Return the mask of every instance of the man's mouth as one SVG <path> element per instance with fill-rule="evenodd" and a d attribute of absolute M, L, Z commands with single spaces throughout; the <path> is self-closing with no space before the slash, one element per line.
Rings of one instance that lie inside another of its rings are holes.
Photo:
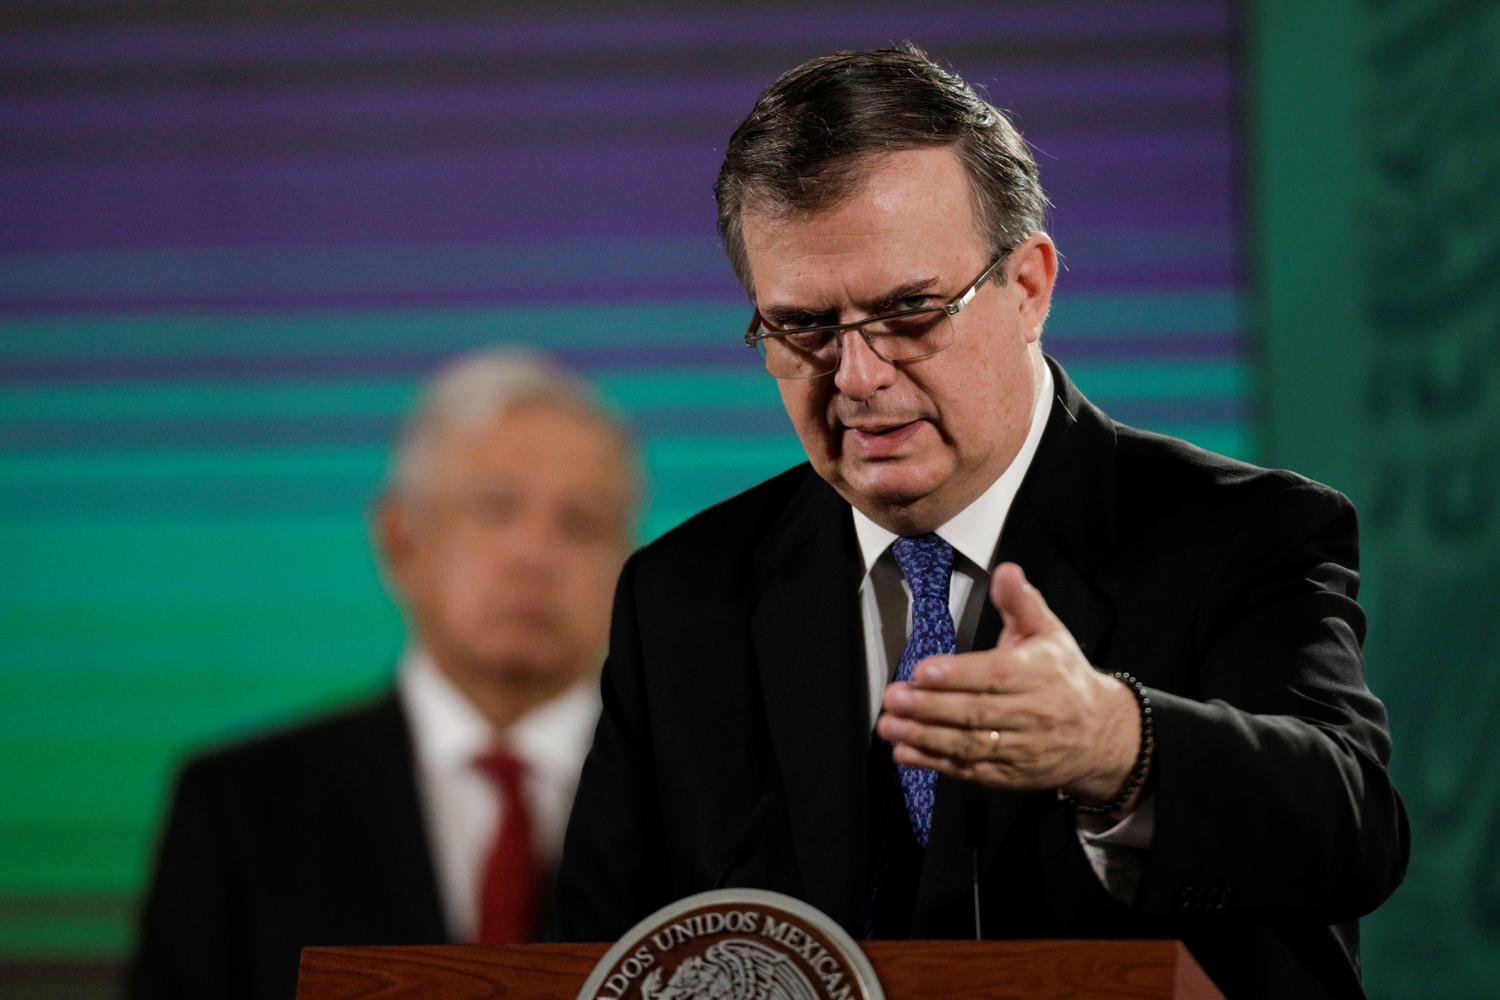
<path fill-rule="evenodd" d="M 922 425 L 921 420 L 868 422 L 857 425 L 845 425 L 845 445 L 864 457 L 876 458 L 892 456 L 903 447 Z"/>
<path fill-rule="evenodd" d="M 846 429 L 869 435 L 879 436 L 895 432 L 910 425 L 914 421 L 903 421 L 899 422 L 890 422 L 874 424 L 868 424 L 857 426 L 850 426 Z"/>

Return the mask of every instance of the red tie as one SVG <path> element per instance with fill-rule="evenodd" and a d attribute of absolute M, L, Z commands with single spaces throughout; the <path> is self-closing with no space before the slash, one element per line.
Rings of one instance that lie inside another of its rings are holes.
<path fill-rule="evenodd" d="M 538 939 L 542 878 L 533 845 L 532 824 L 523 789 L 525 764 L 507 750 L 497 748 L 477 758 L 476 763 L 493 781 L 499 793 L 503 818 L 485 867 L 481 889 L 478 943 L 523 943 Z"/>

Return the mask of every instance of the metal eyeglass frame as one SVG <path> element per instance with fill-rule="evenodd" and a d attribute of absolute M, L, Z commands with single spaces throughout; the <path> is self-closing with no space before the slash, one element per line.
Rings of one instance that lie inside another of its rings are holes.
<path fill-rule="evenodd" d="M 874 353 L 889 363 L 898 364 L 930 357 L 946 348 L 949 344 L 928 353 L 899 359 L 886 358 L 875 343 L 880 337 L 868 333 L 864 328 L 869 325 L 919 315 L 940 313 L 950 319 L 958 314 L 974 299 L 984 282 L 992 277 L 996 269 L 1010 254 L 1011 249 L 1004 250 L 957 296 L 943 305 L 922 307 L 884 314 L 848 323 L 784 330 L 763 329 L 768 323 L 756 309 L 744 337 L 745 346 L 753 350 L 764 340 L 795 335 L 818 334 L 833 334 L 837 343 L 842 343 L 841 335 L 845 332 L 858 332 Z M 772 376 L 776 378 L 794 380 L 820 377 L 838 371 L 842 350 L 831 368 L 822 372 L 799 376 Z"/>

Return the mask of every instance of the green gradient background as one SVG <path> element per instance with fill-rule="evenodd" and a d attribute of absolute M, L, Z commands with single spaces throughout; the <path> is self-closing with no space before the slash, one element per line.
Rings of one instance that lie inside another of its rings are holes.
<path fill-rule="evenodd" d="M 1372 620 L 1366 650 L 1370 683 L 1390 708 L 1395 749 L 1392 769 L 1410 812 L 1414 852 L 1406 882 L 1382 909 L 1362 923 L 1366 986 L 1378 998 L 1496 996 L 1500 979 L 1500 761 L 1493 736 L 1500 725 L 1500 469 L 1500 94 L 1500 4 L 1471 2 L 1294 3 L 1259 2 L 1251 31 L 1257 315 L 1266 385 L 1265 459 L 1337 485 L 1353 498 L 1362 516 L 1363 602 Z"/>

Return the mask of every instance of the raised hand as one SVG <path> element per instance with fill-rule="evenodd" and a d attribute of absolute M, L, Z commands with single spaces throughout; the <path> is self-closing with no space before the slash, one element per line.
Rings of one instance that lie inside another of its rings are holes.
<path fill-rule="evenodd" d="M 1016 564 L 1004 563 L 993 574 L 990 595 L 1005 624 L 997 648 L 925 659 L 915 668 L 912 683 L 890 683 L 885 693 L 877 733 L 895 745 L 895 761 L 999 788 L 1024 789 L 1058 788 L 1086 802 L 1108 802 L 1120 793 L 1134 765 L 1141 739 L 1138 705 L 1129 687 L 1092 667 L 1069 632 Z M 1130 812 L 1137 794 L 1116 815 Z"/>

